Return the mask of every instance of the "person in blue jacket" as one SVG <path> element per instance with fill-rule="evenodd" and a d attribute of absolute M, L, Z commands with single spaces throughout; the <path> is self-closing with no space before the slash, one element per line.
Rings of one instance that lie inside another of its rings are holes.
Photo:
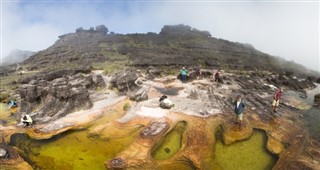
<path fill-rule="evenodd" d="M 6 104 L 8 104 L 8 108 L 13 108 L 18 107 L 17 103 L 13 100 L 11 100 Z"/>
<path fill-rule="evenodd" d="M 186 83 L 187 75 L 187 70 L 185 68 L 184 66 L 180 72 L 181 76 L 181 81 L 184 83 Z"/>
<path fill-rule="evenodd" d="M 235 110 L 234 110 L 237 117 L 237 121 L 239 124 L 241 126 L 243 118 L 243 112 L 245 108 L 245 105 L 242 99 L 242 97 L 243 96 L 239 95 L 238 94 L 237 99 L 234 103 L 235 107 Z"/>

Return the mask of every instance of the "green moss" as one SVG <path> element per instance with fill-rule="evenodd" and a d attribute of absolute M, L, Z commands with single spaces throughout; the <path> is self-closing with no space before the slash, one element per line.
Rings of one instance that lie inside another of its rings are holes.
<path fill-rule="evenodd" d="M 123 107 L 124 112 L 125 111 L 129 110 L 131 106 L 130 105 L 129 103 L 125 103 Z"/>

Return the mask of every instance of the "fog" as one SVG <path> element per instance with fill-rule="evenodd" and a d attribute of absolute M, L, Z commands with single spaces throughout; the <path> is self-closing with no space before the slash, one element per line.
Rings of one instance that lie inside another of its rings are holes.
<path fill-rule="evenodd" d="M 107 26 L 109 30 L 118 33 L 139 33 L 154 32 L 158 33 L 164 25 L 168 25 L 185 24 L 198 29 L 209 31 L 213 37 L 221 38 L 233 41 L 252 44 L 257 49 L 263 52 L 305 65 L 309 69 L 320 71 L 319 42 L 319 2 L 268 2 L 264 1 L 240 2 L 214 2 L 204 1 L 200 2 L 190 1 L 162 1 L 129 2 L 125 1 L 117 2 L 104 2 L 100 1 L 86 2 L 83 1 L 70 3 L 62 2 L 23 2 L 1 1 L 1 57 L 5 56 L 15 49 L 35 51 L 43 50 L 51 45 L 57 40 L 59 35 L 75 32 L 75 29 L 81 26 L 86 29 L 103 24 Z"/>

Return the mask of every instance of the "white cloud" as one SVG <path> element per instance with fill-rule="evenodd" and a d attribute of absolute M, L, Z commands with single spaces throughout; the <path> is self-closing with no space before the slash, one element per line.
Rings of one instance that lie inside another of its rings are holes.
<path fill-rule="evenodd" d="M 82 3 L 22 3 L 3 3 L 3 54 L 8 54 L 10 50 L 15 49 L 31 50 L 35 51 L 43 49 L 52 45 L 59 35 L 72 32 L 78 27 L 82 26 L 86 28 L 97 25 L 104 24 L 112 31 L 120 33 L 151 32 L 159 32 L 163 25 L 174 24 L 186 24 L 201 30 L 209 30 L 214 37 L 252 44 L 258 49 L 269 54 L 279 56 L 305 65 L 309 68 L 320 71 L 319 46 L 319 2 L 242 2 L 196 2 L 136 2 Z"/>

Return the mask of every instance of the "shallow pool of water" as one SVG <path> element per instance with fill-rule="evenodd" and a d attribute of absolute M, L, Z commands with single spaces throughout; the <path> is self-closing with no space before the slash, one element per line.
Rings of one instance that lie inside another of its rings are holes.
<path fill-rule="evenodd" d="M 181 90 L 181 88 L 165 88 L 155 87 L 159 92 L 165 95 L 178 95 L 179 90 Z"/>
<path fill-rule="evenodd" d="M 137 132 L 123 138 L 112 139 L 108 139 L 92 138 L 88 137 L 88 130 L 82 130 L 78 131 L 68 132 L 57 136 L 47 140 L 36 140 L 30 139 L 27 135 L 23 134 L 16 134 L 11 137 L 11 145 L 18 147 L 24 151 L 23 156 L 28 162 L 32 164 L 35 169 L 59 169 L 63 170 L 74 169 L 80 169 L 78 170 L 87 169 L 102 170 L 106 169 L 104 165 L 104 161 L 114 158 L 114 156 L 133 142 L 134 137 L 137 133 Z"/>
<path fill-rule="evenodd" d="M 166 135 L 163 142 L 162 141 L 160 146 L 154 146 L 156 147 L 154 152 L 152 154 L 153 158 L 157 160 L 163 160 L 168 159 L 174 156 L 176 152 L 178 152 L 181 147 L 181 142 L 183 135 L 184 132 L 187 125 L 187 123 L 183 121 L 179 122 L 178 122 L 176 126 L 173 129 L 173 130 Z"/>
<path fill-rule="evenodd" d="M 273 155 L 266 149 L 266 145 L 267 137 L 263 131 L 254 130 L 253 134 L 250 139 L 232 144 L 227 146 L 222 143 L 221 137 L 217 136 L 218 139 L 215 146 L 215 152 L 211 169 L 232 170 L 271 170 L 276 162 L 277 158 Z"/>
<path fill-rule="evenodd" d="M 309 133 L 312 137 L 317 139 L 320 140 L 320 110 L 315 108 L 313 108 L 311 109 L 306 111 L 303 115 L 304 115 L 303 120 L 307 129 Z"/>

